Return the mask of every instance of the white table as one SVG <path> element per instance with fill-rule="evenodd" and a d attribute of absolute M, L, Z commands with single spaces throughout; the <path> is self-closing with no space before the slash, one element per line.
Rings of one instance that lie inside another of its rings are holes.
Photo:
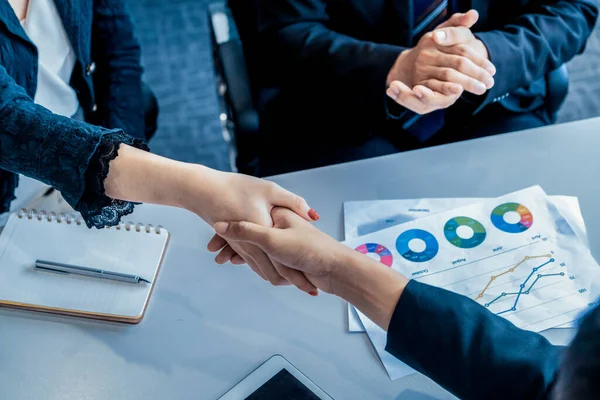
<path fill-rule="evenodd" d="M 314 299 L 291 288 L 272 288 L 245 267 L 216 266 L 204 248 L 212 231 L 192 214 L 181 210 L 154 206 L 140 206 L 131 219 L 166 226 L 172 232 L 172 241 L 145 319 L 137 327 L 0 309 L 0 398 L 14 400 L 186 399 L 203 400 L 215 399 L 274 353 L 281 353 L 336 399 L 443 399 L 452 397 L 425 377 L 414 375 L 394 382 L 390 380 L 364 335 L 347 333 L 346 304 L 327 294 Z M 339 239 L 343 238 L 342 203 L 347 200 L 440 197 L 496 196 L 538 183 L 550 193 L 579 196 L 594 255 L 600 255 L 600 213 L 598 209 L 600 160 L 600 118 L 575 123 L 445 146 L 276 177 L 274 181 L 304 196 L 322 214 L 317 226 Z M 553 341 L 567 341 L 569 331 L 551 333 Z"/>

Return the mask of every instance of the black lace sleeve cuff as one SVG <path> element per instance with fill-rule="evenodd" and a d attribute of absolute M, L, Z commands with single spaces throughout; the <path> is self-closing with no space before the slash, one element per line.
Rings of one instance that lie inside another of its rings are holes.
<path fill-rule="evenodd" d="M 96 151 L 92 157 L 85 175 L 85 190 L 77 207 L 89 228 L 95 227 L 99 229 L 119 224 L 122 217 L 132 213 L 134 208 L 135 203 L 110 198 L 105 195 L 104 182 L 108 175 L 110 162 L 118 156 L 119 145 L 124 144 L 148 151 L 148 148 L 144 142 L 134 138 L 120 131 L 113 131 L 103 135 L 98 146 Z"/>

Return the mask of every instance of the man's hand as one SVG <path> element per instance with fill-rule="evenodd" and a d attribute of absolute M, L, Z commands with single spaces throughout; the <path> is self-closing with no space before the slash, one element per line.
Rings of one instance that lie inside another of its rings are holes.
<path fill-rule="evenodd" d="M 403 106 L 415 112 L 422 114 L 449 107 L 462 95 L 463 90 L 480 95 L 493 86 L 493 76 L 496 71 L 492 63 L 488 60 L 485 46 L 473 36 L 469 29 L 477 22 L 478 14 L 474 9 L 464 14 L 454 14 L 450 19 L 439 26 L 435 30 L 424 35 L 415 48 L 405 51 L 400 55 L 388 76 L 388 86 L 387 95 Z"/>
<path fill-rule="evenodd" d="M 307 278 L 313 285 L 322 290 L 329 293 L 333 293 L 332 280 L 332 272 L 335 264 L 348 257 L 348 254 L 355 255 L 359 254 L 325 234 L 293 212 L 288 209 L 277 207 L 271 213 L 274 224 L 273 228 L 247 222 L 218 222 L 214 227 L 218 235 L 234 245 L 244 244 L 260 248 L 269 258 L 278 269 L 290 269 Z"/>
<path fill-rule="evenodd" d="M 447 21 L 437 27 L 433 32 L 433 38 L 437 45 L 439 50 L 450 55 L 465 57 L 474 60 L 486 60 L 488 71 L 491 75 L 495 75 L 496 71 L 495 67 L 489 60 L 489 55 L 487 49 L 483 43 L 473 35 L 470 29 L 474 23 L 469 26 L 461 23 L 467 19 L 476 16 L 475 22 L 479 16 L 474 9 L 465 14 L 455 14 Z"/>

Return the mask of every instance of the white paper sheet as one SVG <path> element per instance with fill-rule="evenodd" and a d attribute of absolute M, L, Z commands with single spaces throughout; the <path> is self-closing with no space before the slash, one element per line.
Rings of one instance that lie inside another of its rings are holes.
<path fill-rule="evenodd" d="M 521 328 L 540 331 L 572 321 L 578 317 L 599 294 L 600 269 L 587 248 L 579 239 L 574 230 L 559 212 L 556 207 L 538 186 L 495 199 L 488 199 L 472 205 L 440 213 L 348 240 L 346 244 L 361 251 L 379 255 L 383 261 L 391 261 L 391 267 L 408 277 L 472 297 L 493 312 L 507 318 Z M 411 369 L 396 360 L 385 352 L 385 332 L 363 315 L 358 314 L 391 379 L 396 379 L 411 373 Z M 517 220 L 507 222 L 500 214 L 514 209 Z M 420 249 L 413 248 L 415 236 L 423 238 Z M 470 234 L 462 233 L 460 225 L 470 226 Z M 504 204 L 508 204 L 503 211 L 491 211 Z"/>
<path fill-rule="evenodd" d="M 345 240 L 370 233 L 429 215 L 482 201 L 486 198 L 433 198 L 427 199 L 375 200 L 371 201 L 352 201 L 344 203 L 344 214 Z M 566 219 L 582 242 L 588 247 L 587 233 L 577 197 L 567 196 L 549 196 L 562 216 Z M 348 331 L 353 332 L 364 332 L 364 328 L 353 306 L 348 303 Z M 565 328 L 572 327 L 574 323 L 568 323 L 560 326 Z"/>

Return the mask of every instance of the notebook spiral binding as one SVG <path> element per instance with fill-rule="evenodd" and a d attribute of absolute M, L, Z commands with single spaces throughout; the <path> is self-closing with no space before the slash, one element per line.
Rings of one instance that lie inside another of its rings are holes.
<path fill-rule="evenodd" d="M 39 221 L 45 220 L 49 222 L 65 223 L 69 225 L 73 224 L 80 225 L 84 223 L 83 218 L 79 215 L 41 211 L 24 209 L 22 209 L 16 214 L 20 220 L 25 218 L 31 220 L 36 219 Z M 137 232 L 155 233 L 159 235 L 164 228 L 160 225 L 154 226 L 150 224 L 135 223 L 130 221 L 111 227 L 105 227 L 108 229 L 124 230 L 129 231 L 135 230 Z"/>

